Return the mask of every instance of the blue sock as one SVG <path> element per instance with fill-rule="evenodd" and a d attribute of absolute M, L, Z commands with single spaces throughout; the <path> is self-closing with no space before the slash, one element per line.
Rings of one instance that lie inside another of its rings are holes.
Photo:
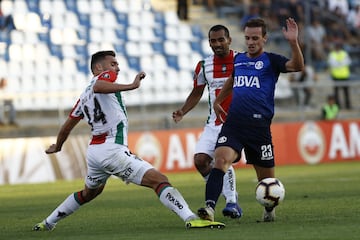
<path fill-rule="evenodd" d="M 215 168 L 213 168 L 210 173 L 206 186 L 206 190 L 205 194 L 206 202 L 205 200 L 206 205 L 214 209 L 215 209 L 216 203 L 222 191 L 223 185 L 223 178 L 225 174 L 224 172 L 219 169 Z"/>

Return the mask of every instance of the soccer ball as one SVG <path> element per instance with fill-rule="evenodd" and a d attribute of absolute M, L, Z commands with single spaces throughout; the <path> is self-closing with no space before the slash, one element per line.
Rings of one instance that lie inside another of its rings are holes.
<path fill-rule="evenodd" d="M 278 178 L 266 178 L 258 182 L 258 183 L 255 190 L 256 198 L 256 199 L 262 206 L 270 208 L 277 206 L 284 199 L 285 195 L 285 189 L 283 185 Z"/>

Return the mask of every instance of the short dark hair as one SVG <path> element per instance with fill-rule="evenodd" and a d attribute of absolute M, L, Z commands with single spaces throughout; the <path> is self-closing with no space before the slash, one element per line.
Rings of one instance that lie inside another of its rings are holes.
<path fill-rule="evenodd" d="M 217 24 L 219 25 L 215 25 L 211 27 L 208 33 L 208 37 L 210 38 L 210 32 L 214 32 L 212 31 L 216 32 L 222 30 L 224 30 L 225 34 L 225 35 L 228 39 L 230 37 L 230 33 L 228 29 L 228 28 L 223 25 Z"/>
<path fill-rule="evenodd" d="M 245 23 L 244 30 L 247 27 L 252 28 L 261 27 L 262 29 L 262 36 L 265 36 L 267 32 L 266 28 L 266 24 L 264 20 L 260 18 L 253 18 L 251 19 Z"/>
<path fill-rule="evenodd" d="M 93 54 L 91 58 L 91 61 L 90 66 L 92 71 L 95 65 L 96 64 L 105 59 L 106 56 L 111 56 L 115 57 L 116 55 L 114 51 L 110 50 L 106 51 L 99 51 Z"/>

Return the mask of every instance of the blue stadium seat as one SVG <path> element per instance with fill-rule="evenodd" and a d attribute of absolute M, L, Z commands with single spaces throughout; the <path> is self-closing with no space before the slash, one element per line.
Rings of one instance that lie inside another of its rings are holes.
<path fill-rule="evenodd" d="M 179 54 L 185 55 L 183 51 L 203 55 L 202 44 L 203 35 L 199 26 L 193 26 L 189 32 L 186 25 L 186 23 L 179 22 L 175 13 L 156 12 L 150 5 L 150 0 L 18 0 L 16 4 L 23 16 L 31 14 L 38 17 L 43 31 L 32 34 L 27 34 L 26 29 L 19 36 L 24 35 L 23 40 L 19 38 L 13 38 L 18 43 L 13 45 L 8 34 L 0 34 L 0 58 L 6 62 L 7 69 L 12 62 L 11 69 L 18 69 L 16 62 L 21 66 L 21 71 L 13 71 L 12 74 L 20 74 L 24 71 L 42 77 L 34 83 L 41 85 L 43 91 L 49 90 L 54 91 L 65 88 L 63 78 L 82 76 L 82 79 L 90 75 L 89 62 L 89 56 L 95 51 L 106 49 L 114 49 L 118 55 L 121 71 L 132 81 L 137 72 L 146 68 L 150 76 L 161 79 L 165 79 L 165 73 L 175 81 L 182 67 L 192 70 L 193 66 L 190 54 L 186 53 L 187 58 L 179 60 Z M 150 84 L 150 87 L 144 95 L 149 103 L 161 103 L 165 101 L 177 101 L 180 96 L 175 84 L 166 94 L 164 99 L 156 95 L 161 93 Z M 39 109 L 44 108 L 36 98 L 21 103 L 20 109 Z M 163 43 L 167 40 L 165 29 L 171 24 L 170 32 L 173 39 L 169 44 Z M 94 34 L 101 37 L 100 39 L 90 38 L 90 32 L 91 26 L 101 30 Z M 73 90 L 82 88 L 84 84 L 71 83 L 68 88 Z M 129 31 L 129 12 L 134 16 L 132 24 L 136 26 Z M 141 104 L 142 92 L 131 104 Z M 23 21 L 23 25 L 27 28 L 33 28 L 29 21 Z M 178 43 L 185 37 L 191 38 L 190 42 Z M 42 62 L 32 59 L 33 56 L 42 56 Z M 56 105 L 52 104 L 49 109 L 55 108 L 60 104 L 57 98 Z M 104 25 L 100 25 L 98 21 L 112 23 Z M 15 6 L 15 1 L 9 0 L 10 4 Z M 178 33 L 184 30 L 184 36 Z M 97 19 L 93 14 L 98 14 Z M 33 62 L 35 67 L 30 67 Z M 34 50 L 35 54 L 29 54 Z M 26 41 L 30 44 L 25 46 Z M 83 6 L 82 10 L 78 6 Z"/>
<path fill-rule="evenodd" d="M 125 47 L 124 43 L 115 43 L 114 46 L 115 50 L 117 54 L 125 55 L 126 53 Z"/>
<path fill-rule="evenodd" d="M 11 61 L 10 60 L 8 47 L 4 47 L 4 49 L 1 49 L 0 53 L 0 57 L 2 58 L 7 62 Z"/>
<path fill-rule="evenodd" d="M 119 27 L 115 29 L 115 31 L 116 35 L 119 40 L 128 41 L 127 33 L 126 32 L 126 28 L 124 27 Z"/>
<path fill-rule="evenodd" d="M 78 13 L 77 4 L 76 5 L 76 0 L 66 0 L 65 3 L 67 10 L 71 11 L 75 13 Z"/>
<path fill-rule="evenodd" d="M 89 74 L 89 69 L 88 67 L 87 60 L 84 60 L 88 58 L 86 58 L 82 59 L 81 59 L 77 61 L 76 62 L 77 68 L 79 72 L 81 72 L 85 74 Z"/>
<path fill-rule="evenodd" d="M 48 45 L 50 46 L 50 51 L 51 55 L 55 56 L 61 60 L 63 59 L 62 50 L 61 46 L 59 45 L 52 44 Z"/>
<path fill-rule="evenodd" d="M 152 43 L 152 47 L 155 53 L 163 54 L 164 52 L 164 48 L 162 42 L 152 42 L 151 45 Z"/>
<path fill-rule="evenodd" d="M 169 67 L 174 69 L 179 70 L 179 66 L 177 56 L 169 55 L 167 55 L 166 58 L 167 63 Z"/>
<path fill-rule="evenodd" d="M 87 47 L 84 45 L 75 45 L 75 50 L 77 55 L 82 58 L 87 59 L 88 55 L 89 56 L 87 51 Z"/>
<path fill-rule="evenodd" d="M 50 43 L 50 39 L 49 34 L 48 32 L 43 32 L 45 33 L 37 33 L 38 35 L 38 37 L 41 43 L 42 42 L 48 44 Z"/>
<path fill-rule="evenodd" d="M 204 38 L 202 30 L 200 26 L 201 25 L 192 25 L 191 28 L 193 35 L 199 39 L 203 39 Z"/>
<path fill-rule="evenodd" d="M 154 13 L 155 22 L 162 27 L 166 24 L 165 23 L 164 14 L 161 12 L 154 12 L 153 15 Z"/>
<path fill-rule="evenodd" d="M 198 41 L 192 41 L 190 42 L 191 48 L 192 50 L 199 53 L 199 54 L 204 55 L 202 50 L 202 46 L 200 42 Z"/>
<path fill-rule="evenodd" d="M 5 31 L 0 31 L 0 42 L 5 43 L 8 45 L 10 44 L 11 40 L 10 35 Z"/>
<path fill-rule="evenodd" d="M 120 24 L 124 26 L 128 26 L 129 25 L 128 20 L 128 14 L 126 13 L 121 12 L 118 12 L 114 13 L 117 19 L 117 22 Z"/>
<path fill-rule="evenodd" d="M 128 56 L 127 59 L 128 59 L 129 67 L 137 71 L 140 71 L 140 62 L 139 57 L 132 57 Z"/>
<path fill-rule="evenodd" d="M 165 34 L 164 28 L 162 27 L 155 27 L 154 29 L 154 33 L 156 37 L 161 38 L 159 39 L 164 40 L 166 39 Z"/>
<path fill-rule="evenodd" d="M 27 4 L 28 8 L 29 11 L 34 12 L 38 14 L 40 13 L 39 8 L 39 0 L 27 0 Z"/>
<path fill-rule="evenodd" d="M 88 28 L 90 28 L 90 19 L 88 14 L 80 13 L 78 13 L 79 21 L 82 26 Z"/>
<path fill-rule="evenodd" d="M 109 10 L 113 10 L 113 5 L 112 0 L 104 0 L 103 3 L 104 1 L 104 5 L 105 9 Z"/>
<path fill-rule="evenodd" d="M 41 23 L 41 25 L 49 31 L 51 28 L 52 27 L 51 22 L 51 18 L 50 14 L 44 14 L 40 13 L 39 15 Z"/>
<path fill-rule="evenodd" d="M 85 28 L 81 28 L 76 31 L 79 41 L 80 40 L 81 40 L 85 42 L 86 43 L 88 43 L 90 41 L 89 38 L 90 37 L 89 34 L 89 29 Z"/>

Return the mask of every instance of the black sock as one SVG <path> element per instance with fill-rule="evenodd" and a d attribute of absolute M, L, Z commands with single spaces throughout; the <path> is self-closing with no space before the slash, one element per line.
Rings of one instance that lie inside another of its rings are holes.
<path fill-rule="evenodd" d="M 206 197 L 206 206 L 208 206 L 214 209 L 215 209 L 216 203 L 222 191 L 223 185 L 223 178 L 225 174 L 224 172 L 219 169 L 215 168 L 213 168 L 210 173 L 206 186 L 205 199 Z"/>

